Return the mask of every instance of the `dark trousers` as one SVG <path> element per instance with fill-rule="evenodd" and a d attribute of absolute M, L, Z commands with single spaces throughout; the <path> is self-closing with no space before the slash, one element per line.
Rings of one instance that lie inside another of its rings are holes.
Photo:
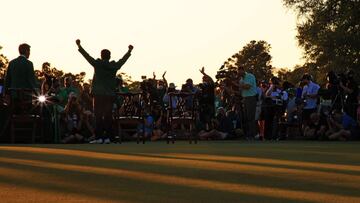
<path fill-rule="evenodd" d="M 264 128 L 264 137 L 266 140 L 270 140 L 273 139 L 273 127 L 275 114 L 275 110 L 273 105 L 269 105 L 264 108 L 264 119 L 265 123 Z"/>
<path fill-rule="evenodd" d="M 255 119 L 256 107 L 257 103 L 256 96 L 252 96 L 250 97 L 244 97 L 244 114 L 245 134 L 247 138 L 254 138 L 254 137 L 256 133 L 256 123 Z"/>
<path fill-rule="evenodd" d="M 279 120 L 283 114 L 284 110 L 283 112 L 282 106 L 276 105 L 270 105 L 265 108 L 264 117 L 265 122 L 264 131 L 264 136 L 266 140 L 274 140 L 279 138 L 279 124 L 280 120 Z"/>
<path fill-rule="evenodd" d="M 302 124 L 305 125 L 309 125 L 310 123 L 310 118 L 311 114 L 316 113 L 317 109 L 315 108 L 313 109 L 303 109 L 302 116 Z"/>
<path fill-rule="evenodd" d="M 346 102 L 344 106 L 344 111 L 355 120 L 357 120 L 357 109 L 358 105 L 357 103 L 347 102 Z"/>
<path fill-rule="evenodd" d="M 112 133 L 112 110 L 115 96 L 101 95 L 94 95 L 93 100 L 93 104 L 96 123 L 96 133 L 97 139 L 102 138 L 102 139 L 109 138 L 111 137 Z M 106 132 L 104 135 L 104 131 Z"/>

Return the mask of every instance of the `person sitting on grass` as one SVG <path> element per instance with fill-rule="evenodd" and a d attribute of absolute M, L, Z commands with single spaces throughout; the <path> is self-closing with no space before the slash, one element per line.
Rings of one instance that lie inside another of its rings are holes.
<path fill-rule="evenodd" d="M 330 129 L 327 133 L 329 140 L 338 140 L 342 141 L 351 140 L 358 140 L 359 138 L 359 127 L 356 121 L 344 112 L 340 110 L 334 110 L 334 112 L 328 119 L 328 125 Z"/>
<path fill-rule="evenodd" d="M 320 114 L 316 113 L 312 113 L 310 116 L 310 120 L 311 122 L 305 127 L 304 131 L 304 135 L 306 139 L 313 140 L 317 140 L 321 138 L 325 135 L 326 129 L 326 124 L 323 119 L 320 119 Z"/>
<path fill-rule="evenodd" d="M 217 111 L 217 115 L 213 122 L 215 129 L 212 130 L 208 132 L 204 130 L 200 131 L 198 135 L 200 139 L 205 140 L 222 140 L 229 139 L 234 130 L 232 122 L 230 118 L 226 115 L 226 111 L 223 107 L 219 107 Z"/>
<path fill-rule="evenodd" d="M 135 138 L 139 137 L 143 137 L 144 136 L 147 140 L 147 138 L 151 138 L 151 137 L 153 133 L 154 121 L 154 117 L 153 117 L 148 109 L 145 110 L 144 122 L 143 124 L 139 124 L 137 127 L 137 133 L 135 133 L 133 137 Z"/>
<path fill-rule="evenodd" d="M 65 107 L 64 112 L 64 118 L 66 127 L 66 131 L 65 136 L 62 140 L 62 143 L 76 143 L 84 141 L 84 137 L 81 135 L 82 121 L 83 116 L 82 115 L 82 110 L 81 106 L 78 101 L 76 94 L 72 93 L 69 94 L 68 102 Z"/>
<path fill-rule="evenodd" d="M 163 138 L 167 138 L 164 136 L 166 136 L 164 132 L 166 131 L 166 124 L 167 120 L 166 115 L 162 109 L 162 106 L 160 105 L 156 105 L 153 110 L 153 112 L 152 114 L 154 118 L 154 127 L 151 139 L 153 141 L 158 140 Z"/>

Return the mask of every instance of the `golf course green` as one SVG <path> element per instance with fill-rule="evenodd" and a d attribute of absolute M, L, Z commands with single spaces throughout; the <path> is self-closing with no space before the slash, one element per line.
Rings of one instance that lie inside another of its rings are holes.
<path fill-rule="evenodd" d="M 154 142 L 143 144 L 130 143 L 101 145 L 0 145 L 0 202 L 146 202 L 328 202 L 337 202 L 341 203 L 360 202 L 360 142 L 311 142 L 295 141 L 281 142 L 205 141 L 194 145 L 184 141 L 180 141 L 173 144 L 167 144 L 163 142 Z"/>

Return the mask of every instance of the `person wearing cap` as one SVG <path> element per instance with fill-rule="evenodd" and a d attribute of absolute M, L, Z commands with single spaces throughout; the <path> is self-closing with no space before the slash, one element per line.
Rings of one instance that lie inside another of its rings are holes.
<path fill-rule="evenodd" d="M 94 69 L 94 73 L 92 85 L 93 105 L 96 121 L 96 133 L 97 139 L 92 142 L 96 144 L 101 143 L 110 143 L 110 138 L 112 131 L 112 112 L 113 104 L 115 99 L 116 81 L 116 74 L 119 69 L 124 65 L 131 55 L 133 48 L 132 44 L 128 46 L 128 50 L 124 56 L 120 60 L 116 61 L 110 61 L 111 56 L 111 52 L 105 48 L 101 52 L 101 59 L 95 59 L 88 54 L 83 48 L 79 39 L 75 41 L 79 51 L 83 56 L 91 65 Z M 105 130 L 106 134 L 103 134 Z"/>
<path fill-rule="evenodd" d="M 165 94 L 163 97 L 163 102 L 165 106 L 170 106 L 171 104 L 171 108 L 175 109 L 176 108 L 178 99 L 177 96 L 173 96 L 172 98 L 172 102 L 170 105 L 170 95 L 168 94 L 172 93 L 176 93 L 177 91 L 176 92 L 176 87 L 174 83 L 169 83 L 169 85 Z"/>
<path fill-rule="evenodd" d="M 304 74 L 302 78 L 302 81 L 304 84 L 305 85 L 302 92 L 302 99 L 304 100 L 305 104 L 304 109 L 303 107 L 302 119 L 304 124 L 308 123 L 311 114 L 316 112 L 317 108 L 318 90 L 319 92 L 320 86 L 312 81 L 312 77 L 308 74 Z"/>

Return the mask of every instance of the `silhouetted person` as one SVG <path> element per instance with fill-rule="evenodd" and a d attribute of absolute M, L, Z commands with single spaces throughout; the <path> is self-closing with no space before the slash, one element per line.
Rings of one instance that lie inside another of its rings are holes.
<path fill-rule="evenodd" d="M 239 67 L 238 70 L 238 75 L 240 78 L 239 84 L 234 84 L 239 87 L 244 104 L 244 110 L 245 128 L 246 138 L 250 140 L 253 140 L 256 133 L 256 123 L 255 118 L 257 99 L 256 94 L 257 96 L 257 90 L 256 79 L 254 75 L 248 72 L 246 72 L 244 67 Z"/>
<path fill-rule="evenodd" d="M 30 55 L 30 45 L 26 44 L 22 44 L 19 46 L 19 50 L 20 56 L 10 61 L 6 75 L 5 80 L 5 89 L 7 90 L 11 88 L 23 88 L 32 89 L 34 90 L 38 88 L 38 85 L 36 80 L 35 75 L 33 64 L 29 59 L 28 61 L 28 59 Z"/>
<path fill-rule="evenodd" d="M 18 49 L 20 54 L 20 56 L 10 61 L 6 75 L 5 80 L 5 92 L 11 93 L 10 94 L 11 99 L 12 103 L 12 107 L 13 105 L 16 109 L 20 106 L 16 104 L 20 102 L 25 103 L 30 106 L 28 107 L 20 107 L 24 110 L 31 106 L 32 94 L 31 90 L 36 91 L 39 87 L 39 86 L 36 80 L 34 70 L 33 63 L 28 59 L 30 55 L 30 45 L 24 43 L 20 45 Z M 8 91 L 11 89 L 27 89 L 31 91 L 24 93 L 20 99 L 16 91 Z"/>
<path fill-rule="evenodd" d="M 79 51 L 84 57 L 94 68 L 94 72 L 92 84 L 93 106 L 96 119 L 96 140 L 90 143 L 110 143 L 110 138 L 112 131 L 112 109 L 115 98 L 116 82 L 116 74 L 119 69 L 123 66 L 130 56 L 133 49 L 132 45 L 128 45 L 128 52 L 121 59 L 116 62 L 114 61 L 110 61 L 111 56 L 111 52 L 109 50 L 105 49 L 101 51 L 101 59 L 95 59 L 88 54 L 82 47 L 79 38 L 76 42 L 79 49 Z M 104 129 L 107 132 L 104 135 Z"/>

